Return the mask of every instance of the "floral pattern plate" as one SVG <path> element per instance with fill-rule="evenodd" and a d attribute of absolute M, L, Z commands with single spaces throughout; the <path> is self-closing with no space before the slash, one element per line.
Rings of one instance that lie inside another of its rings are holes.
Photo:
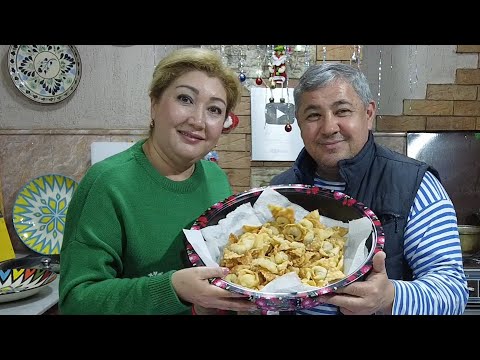
<path fill-rule="evenodd" d="M 0 270 L 0 303 L 13 301 L 32 296 L 42 290 L 42 287 L 49 284 L 57 278 L 57 274 L 51 271 L 43 269 L 23 269 L 19 268 L 17 269 Z"/>
<path fill-rule="evenodd" d="M 57 103 L 65 99 L 73 93 L 78 86 L 81 76 L 82 68 L 79 54 L 76 48 L 72 45 L 11 45 L 8 54 L 8 63 L 10 76 L 18 90 L 27 97 L 32 100 L 40 103 L 49 104 Z"/>
<path fill-rule="evenodd" d="M 29 248 L 38 253 L 46 255 L 59 254 L 61 249 L 66 215 L 68 206 L 72 196 L 78 185 L 76 181 L 66 176 L 54 174 L 50 174 L 35 178 L 25 185 L 18 193 L 13 209 L 13 221 L 14 227 L 21 241 Z"/>

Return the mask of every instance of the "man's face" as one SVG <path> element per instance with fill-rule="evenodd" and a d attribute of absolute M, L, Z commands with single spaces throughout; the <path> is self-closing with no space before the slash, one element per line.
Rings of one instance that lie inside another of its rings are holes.
<path fill-rule="evenodd" d="M 337 161 L 351 158 L 358 154 L 368 139 L 368 134 L 372 126 L 375 113 L 375 104 L 373 100 L 366 108 L 352 86 L 343 80 L 336 80 L 325 87 L 309 92 L 304 93 L 301 98 L 300 105 L 296 114 L 302 137 L 307 151 L 313 157 L 317 164 L 319 173 L 332 174 L 338 174 Z"/>

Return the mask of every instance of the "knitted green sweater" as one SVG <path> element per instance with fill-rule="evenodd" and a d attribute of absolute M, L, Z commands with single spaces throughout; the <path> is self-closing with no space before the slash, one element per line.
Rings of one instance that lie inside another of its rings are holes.
<path fill-rule="evenodd" d="M 183 228 L 188 229 L 196 218 L 213 204 L 231 195 L 232 191 L 225 173 L 217 164 L 203 160 L 198 162 L 193 175 L 188 180 L 176 182 L 160 175 L 147 159 L 142 149 L 145 140 L 141 140 L 128 149 L 92 166 L 81 181 L 68 207 L 60 261 L 59 309 L 61 314 L 173 314 L 190 313 L 190 307 L 179 300 L 171 284 L 172 272 L 188 266 L 183 239 Z"/>

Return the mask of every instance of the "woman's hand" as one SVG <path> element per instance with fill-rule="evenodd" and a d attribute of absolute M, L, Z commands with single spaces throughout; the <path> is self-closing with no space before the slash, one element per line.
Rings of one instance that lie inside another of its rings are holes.
<path fill-rule="evenodd" d="M 208 279 L 215 277 L 223 277 L 230 271 L 226 268 L 216 267 L 206 267 L 196 267 L 181 269 L 172 274 L 172 284 L 178 296 L 183 300 L 198 306 L 198 308 L 227 310 L 234 311 L 252 311 L 257 309 L 256 305 L 248 300 L 245 295 L 238 294 L 227 291 L 209 283 Z"/>

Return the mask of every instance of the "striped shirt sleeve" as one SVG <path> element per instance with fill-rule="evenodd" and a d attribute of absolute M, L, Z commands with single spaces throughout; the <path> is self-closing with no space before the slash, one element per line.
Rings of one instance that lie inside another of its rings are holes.
<path fill-rule="evenodd" d="M 463 314 L 468 298 L 468 290 L 462 262 L 462 255 L 454 206 L 442 185 L 431 173 L 427 172 L 424 177 L 415 198 L 408 217 L 405 232 L 404 254 L 413 273 L 414 281 L 391 280 L 395 289 L 395 296 L 392 313 L 396 315 L 405 314 L 411 315 L 418 314 Z M 332 315 L 337 313 L 335 306 L 328 304 L 324 304 L 314 308 L 298 310 L 297 315 Z M 344 191 L 345 183 L 329 183 L 317 178 L 314 185 L 339 191 Z"/>
<path fill-rule="evenodd" d="M 454 315 L 463 313 L 468 299 L 468 290 L 462 262 L 462 255 L 458 231 L 456 214 L 453 204 L 442 185 L 431 173 L 427 172 L 424 177 L 416 196 L 408 217 L 405 232 L 404 255 L 413 273 L 413 281 L 391 280 L 395 289 L 395 296 L 392 314 L 432 314 L 436 315 L 445 314 Z"/>

